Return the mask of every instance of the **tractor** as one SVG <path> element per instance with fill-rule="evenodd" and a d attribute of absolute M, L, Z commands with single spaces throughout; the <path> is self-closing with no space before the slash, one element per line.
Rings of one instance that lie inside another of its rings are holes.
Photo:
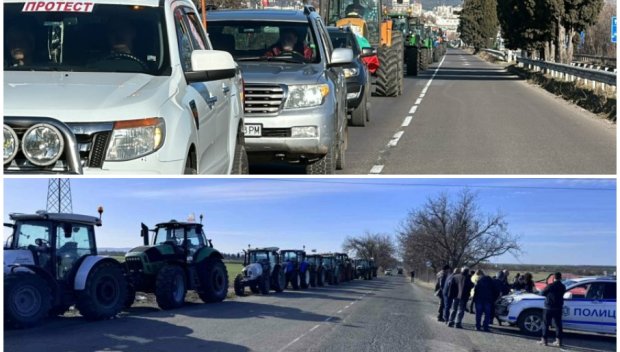
<path fill-rule="evenodd" d="M 375 262 L 373 258 L 369 259 L 369 264 L 372 275 L 372 277 L 377 277 L 378 267 L 377 267 Z"/>
<path fill-rule="evenodd" d="M 355 262 L 355 275 L 356 279 L 362 278 L 365 280 L 372 280 L 372 274 L 370 265 L 369 260 L 365 259 L 357 259 L 353 262 Z"/>
<path fill-rule="evenodd" d="M 234 281 L 234 291 L 237 296 L 243 296 L 247 285 L 254 294 L 261 293 L 266 295 L 272 289 L 278 292 L 282 292 L 286 285 L 284 267 L 277 247 L 268 247 L 266 248 L 260 248 L 244 250 L 244 267 L 241 273 L 237 275 Z"/>
<path fill-rule="evenodd" d="M 5 325 L 17 328 L 27 328 L 35 325 L 48 315 L 63 315 L 73 304 L 83 317 L 89 320 L 107 319 L 115 316 L 122 310 L 127 291 L 127 283 L 122 265 L 115 259 L 98 255 L 95 236 L 95 226 L 101 226 L 101 216 L 103 209 L 99 207 L 99 218 L 85 215 L 39 211 L 34 214 L 9 214 L 10 219 L 15 223 L 5 223 L 4 226 L 12 229 L 12 235 L 7 239 L 4 250 L 4 319 Z"/>
<path fill-rule="evenodd" d="M 366 38 L 372 46 L 376 49 L 379 66 L 373 75 L 374 93 L 378 96 L 398 96 L 402 94 L 404 81 L 403 64 L 403 34 L 394 28 L 392 20 L 384 14 L 382 0 L 366 0 L 365 5 L 359 3 L 359 0 L 334 0 L 319 0 L 319 12 L 324 20 L 328 25 L 340 27 L 350 26 L 355 33 Z"/>
<path fill-rule="evenodd" d="M 340 283 L 341 269 L 337 262 L 336 258 L 334 254 L 328 253 L 330 254 L 322 254 L 322 263 L 324 268 L 326 281 L 328 283 L 331 285 L 337 285 Z"/>
<path fill-rule="evenodd" d="M 219 302 L 225 299 L 228 291 L 228 276 L 226 267 L 223 262 L 223 257 L 220 252 L 213 248 L 212 241 L 206 238 L 202 224 L 191 221 L 185 222 L 171 221 L 157 224 L 154 229 L 150 229 L 142 222 L 141 227 L 141 235 L 143 239 L 143 245 L 132 249 L 125 255 L 126 270 L 130 284 L 130 291 L 125 305 L 129 308 L 134 300 L 136 291 L 154 293 L 159 307 L 165 310 L 181 307 L 184 303 L 187 290 L 195 290 L 204 303 Z M 148 241 L 150 232 L 154 233 L 152 242 Z"/>
<path fill-rule="evenodd" d="M 321 255 L 316 254 L 312 254 L 307 256 L 306 258 L 311 267 L 311 274 L 310 283 L 312 287 L 317 287 L 317 286 L 321 287 L 325 285 L 326 281 L 326 276 L 325 269 L 323 265 L 323 259 Z"/>
<path fill-rule="evenodd" d="M 346 253 L 335 253 L 336 261 L 341 268 L 340 273 L 340 282 L 351 281 L 353 278 L 355 269 L 351 261 Z"/>
<path fill-rule="evenodd" d="M 290 281 L 293 290 L 306 289 L 311 285 L 312 268 L 306 260 L 306 254 L 305 250 L 281 250 L 280 253 L 285 270 L 286 280 L 286 286 L 287 288 Z"/>

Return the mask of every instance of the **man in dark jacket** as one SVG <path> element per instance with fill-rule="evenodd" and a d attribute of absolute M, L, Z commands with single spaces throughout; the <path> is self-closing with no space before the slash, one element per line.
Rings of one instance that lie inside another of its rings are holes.
<path fill-rule="evenodd" d="M 547 286 L 540 294 L 545 297 L 545 302 L 543 314 L 543 323 L 542 338 L 539 344 L 547 346 L 547 338 L 549 334 L 549 328 L 552 320 L 554 321 L 556 328 L 556 341 L 551 345 L 561 347 L 562 331 L 562 315 L 564 300 L 564 295 L 566 291 L 566 287 L 561 281 L 561 273 L 557 271 L 554 275 L 554 282 Z"/>
<path fill-rule="evenodd" d="M 453 273 L 448 276 L 445 281 L 442 291 L 444 303 L 444 315 L 443 317 L 445 322 L 448 323 L 450 315 L 450 310 L 452 307 L 453 298 L 454 294 L 452 291 L 456 291 L 456 284 L 453 285 L 453 277 L 459 273 L 461 269 L 455 268 Z"/>
<path fill-rule="evenodd" d="M 488 276 L 487 276 L 480 269 L 480 275 L 475 285 L 473 301 L 475 305 L 476 323 L 476 330 L 481 330 L 481 320 L 483 312 L 484 314 L 484 321 L 482 325 L 484 331 L 489 332 L 489 324 L 491 319 L 491 308 L 497 297 L 497 289 L 492 279 Z"/>
<path fill-rule="evenodd" d="M 510 293 L 510 288 L 507 284 L 505 279 L 505 275 L 504 271 L 499 271 L 493 280 L 494 285 L 496 289 L 497 295 L 495 301 L 499 298 Z M 495 316 L 495 305 L 493 304 L 491 308 L 491 323 L 493 323 L 493 319 Z M 498 317 L 498 325 L 502 325 L 501 321 Z"/>
<path fill-rule="evenodd" d="M 443 289 L 445 285 L 446 280 L 450 273 L 450 269 L 449 265 L 445 265 L 442 270 L 437 274 L 437 278 L 435 288 L 435 295 L 440 299 L 439 306 L 437 320 L 441 322 L 445 321 L 444 316 L 443 318 L 445 307 L 445 302 L 443 293 Z"/>
<path fill-rule="evenodd" d="M 453 276 L 451 285 L 456 287 L 456 291 L 454 288 L 451 289 L 449 298 L 452 298 L 452 310 L 448 324 L 449 327 L 462 328 L 462 321 L 473 284 L 471 281 L 468 267 L 463 267 L 460 273 Z"/>

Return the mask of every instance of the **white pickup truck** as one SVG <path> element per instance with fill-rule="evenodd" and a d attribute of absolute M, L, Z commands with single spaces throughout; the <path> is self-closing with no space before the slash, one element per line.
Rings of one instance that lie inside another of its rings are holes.
<path fill-rule="evenodd" d="M 77 174 L 214 174 L 247 173 L 248 167 L 243 134 L 243 84 L 240 70 L 229 53 L 213 50 L 192 0 L 151 0 L 31 1 L 5 0 L 4 5 L 4 172 L 8 174 L 54 173 Z"/>

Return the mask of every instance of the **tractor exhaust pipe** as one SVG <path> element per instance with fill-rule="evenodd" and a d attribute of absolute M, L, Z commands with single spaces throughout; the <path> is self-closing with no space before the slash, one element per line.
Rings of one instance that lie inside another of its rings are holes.
<path fill-rule="evenodd" d="M 141 237 L 143 237 L 143 242 L 145 246 L 148 246 L 149 244 L 149 230 L 147 226 L 143 223 L 141 223 Z"/>

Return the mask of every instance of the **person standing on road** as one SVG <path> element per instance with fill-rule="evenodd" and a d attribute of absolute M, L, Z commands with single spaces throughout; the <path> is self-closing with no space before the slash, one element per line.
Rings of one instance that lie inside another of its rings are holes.
<path fill-rule="evenodd" d="M 496 300 L 505 295 L 509 294 L 510 288 L 505 280 L 504 271 L 499 271 L 496 276 L 493 280 L 493 282 L 496 288 L 497 295 Z M 495 315 L 495 306 L 493 303 L 492 308 L 491 315 L 491 324 Z M 499 326 L 503 326 L 501 320 L 497 318 Z"/>
<path fill-rule="evenodd" d="M 465 266 L 461 269 L 461 273 L 453 276 L 451 283 L 452 286 L 456 286 L 456 290 L 451 289 L 451 296 L 453 300 L 452 305 L 452 310 L 448 324 L 449 327 L 462 328 L 462 321 L 471 290 L 473 286 L 469 273 L 469 268 Z"/>
<path fill-rule="evenodd" d="M 412 270 L 410 274 L 411 274 L 411 281 L 413 284 L 415 277 L 415 270 Z"/>
<path fill-rule="evenodd" d="M 552 319 L 556 327 L 556 341 L 551 345 L 561 347 L 562 331 L 562 315 L 564 299 L 564 295 L 566 291 L 566 287 L 561 281 L 562 277 L 560 272 L 556 272 L 554 275 L 554 282 L 547 286 L 540 294 L 545 297 L 545 302 L 543 314 L 543 323 L 542 338 L 539 344 L 547 346 L 547 338 L 549 334 L 549 329 Z"/>
<path fill-rule="evenodd" d="M 474 285 L 474 289 L 473 287 L 470 294 L 470 297 L 474 298 L 475 286 L 476 284 L 478 279 L 480 278 L 480 275 L 484 272 L 480 269 L 478 269 L 471 277 L 472 284 Z M 469 311 L 472 315 L 474 312 L 474 303 L 473 298 L 470 304 Z"/>
<path fill-rule="evenodd" d="M 435 294 L 439 299 L 439 306 L 437 320 L 440 322 L 445 322 L 444 316 L 445 302 L 443 291 L 444 285 L 445 287 L 446 280 L 450 274 L 450 265 L 445 265 L 441 271 L 437 273 L 437 278 L 435 288 Z"/>
<path fill-rule="evenodd" d="M 482 326 L 485 332 L 489 332 L 489 324 L 491 319 L 492 307 L 497 297 L 497 290 L 493 281 L 488 275 L 487 277 L 481 269 L 476 272 L 478 276 L 474 291 L 473 300 L 472 300 L 475 304 L 475 312 L 476 330 L 481 331 L 481 322 L 482 314 L 484 314 L 484 320 Z"/>
<path fill-rule="evenodd" d="M 452 306 L 453 298 L 456 294 L 457 287 L 455 283 L 453 286 L 453 279 L 454 275 L 456 275 L 460 272 L 460 268 L 455 268 L 452 274 L 447 277 L 442 291 L 444 298 L 444 315 L 443 317 L 445 322 L 448 323 L 450 316 L 450 310 Z"/>

